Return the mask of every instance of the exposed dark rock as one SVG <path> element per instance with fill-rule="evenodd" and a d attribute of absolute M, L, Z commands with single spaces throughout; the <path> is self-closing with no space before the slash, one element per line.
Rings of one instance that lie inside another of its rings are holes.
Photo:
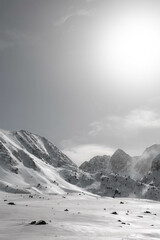
<path fill-rule="evenodd" d="M 121 174 L 125 174 L 124 175 L 129 173 L 130 171 L 131 164 L 132 162 L 132 158 L 122 150 L 120 149 L 118 149 L 112 156 L 110 160 L 110 163 L 112 172 Z"/>
<path fill-rule="evenodd" d="M 31 223 L 30 221 L 30 225 L 35 225 L 36 223 L 36 221 L 32 221 Z"/>
<path fill-rule="evenodd" d="M 151 214 L 151 212 L 150 211 L 146 211 L 143 213 Z"/>
<path fill-rule="evenodd" d="M 9 202 L 8 205 L 17 205 L 13 202 Z"/>
<path fill-rule="evenodd" d="M 159 171 L 160 169 L 160 154 L 158 154 L 153 160 L 151 168 L 151 171 Z"/>
<path fill-rule="evenodd" d="M 28 224 L 33 225 L 46 225 L 47 224 L 46 221 L 42 220 L 36 221 L 35 220 L 31 222 Z"/>
<path fill-rule="evenodd" d="M 102 156 L 96 156 L 94 157 L 90 160 L 88 162 L 86 161 L 80 166 L 80 170 L 81 169 L 86 172 L 93 173 L 101 172 L 103 173 L 108 170 L 107 169 L 109 165 L 110 156 L 106 155 Z"/>
<path fill-rule="evenodd" d="M 118 215 L 119 214 L 115 211 L 110 214 Z"/>

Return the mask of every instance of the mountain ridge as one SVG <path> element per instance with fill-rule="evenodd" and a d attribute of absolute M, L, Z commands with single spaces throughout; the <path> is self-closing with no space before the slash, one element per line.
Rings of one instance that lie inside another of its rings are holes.
<path fill-rule="evenodd" d="M 153 160 L 144 157 L 143 153 L 140 157 L 133 158 L 121 149 L 117 149 L 112 156 L 105 155 L 103 156 L 94 156 L 89 162 L 83 163 L 80 168 L 54 145 L 45 138 L 24 130 L 8 132 L 8 131 L 0 130 L 0 190 L 8 192 L 23 193 L 30 193 L 35 192 L 47 194 L 61 194 L 65 192 L 82 192 L 98 194 L 101 196 L 120 197 L 130 197 L 149 198 L 157 200 L 160 199 L 160 181 L 159 177 L 160 173 L 160 161 L 159 154 L 157 158 L 153 157 L 159 152 L 159 145 L 153 145 L 144 151 L 145 155 L 152 156 Z M 139 169 L 143 168 L 143 161 L 146 161 L 151 163 L 150 172 L 147 170 L 143 176 Z M 136 169 L 138 164 L 140 164 L 140 168 Z"/>
<path fill-rule="evenodd" d="M 38 135 L 36 135 L 24 130 L 11 132 L 2 130 L 0 133 L 0 173 L 1 179 L 0 189 L 6 189 L 7 192 L 9 189 L 14 192 L 19 192 L 22 187 L 23 189 L 23 193 L 33 191 L 51 193 L 62 193 L 66 190 L 71 191 L 82 191 L 79 188 L 65 181 L 60 175 L 57 169 L 61 169 L 65 167 L 66 172 L 72 169 L 72 171 L 77 169 L 77 166 L 64 154 L 56 147 L 50 142 L 44 138 Z"/>

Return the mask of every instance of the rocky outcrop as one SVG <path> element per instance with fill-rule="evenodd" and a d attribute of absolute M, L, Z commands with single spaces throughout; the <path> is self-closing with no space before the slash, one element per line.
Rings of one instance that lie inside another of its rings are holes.
<path fill-rule="evenodd" d="M 106 155 L 102 155 L 104 156 L 97 156 L 93 157 L 90 161 L 85 161 L 79 168 L 86 172 L 91 173 L 103 172 L 103 173 L 108 170 L 110 158 L 110 156 Z"/>
<path fill-rule="evenodd" d="M 111 172 L 122 175 L 130 175 L 130 167 L 131 169 L 132 160 L 131 156 L 130 156 L 122 150 L 120 149 L 118 149 L 112 156 L 110 160 L 110 164 Z"/>

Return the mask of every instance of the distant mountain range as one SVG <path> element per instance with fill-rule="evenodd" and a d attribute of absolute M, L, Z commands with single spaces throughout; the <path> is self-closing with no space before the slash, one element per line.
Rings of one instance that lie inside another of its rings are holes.
<path fill-rule="evenodd" d="M 96 172 L 101 171 L 104 173 L 114 173 L 123 176 L 129 176 L 133 178 L 135 180 L 139 180 L 144 177 L 144 175 L 148 173 L 152 168 L 152 163 L 155 157 L 159 154 L 160 154 L 160 144 L 154 144 L 146 149 L 141 156 L 132 157 L 130 156 L 122 150 L 120 149 L 116 150 L 112 156 L 105 155 L 103 156 L 97 156 L 93 158 L 89 161 L 84 162 L 80 167 L 83 171 L 91 173 L 95 173 Z"/>
<path fill-rule="evenodd" d="M 33 192 L 51 194 L 60 194 L 66 192 L 89 192 L 103 196 L 120 197 L 136 197 L 160 200 L 160 143 L 147 148 L 141 156 L 136 157 L 132 157 L 119 148 L 112 156 L 105 155 L 103 156 L 96 156 L 89 161 L 84 163 L 79 167 L 74 163 L 54 145 L 45 138 L 24 130 L 12 132 L 0 130 L 0 190 L 8 192 L 29 194 Z"/>

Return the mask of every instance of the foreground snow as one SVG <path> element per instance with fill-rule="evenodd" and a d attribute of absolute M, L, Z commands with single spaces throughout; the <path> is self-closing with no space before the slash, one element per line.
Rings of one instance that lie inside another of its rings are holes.
<path fill-rule="evenodd" d="M 40 240 L 63 239 L 67 240 L 72 239 L 79 240 L 84 239 L 89 240 L 104 239 L 115 240 L 119 239 L 124 240 L 143 239 L 147 239 L 151 240 L 160 239 L 160 220 L 159 222 L 160 213 L 159 202 L 147 200 L 120 198 L 103 198 L 96 196 L 90 196 L 83 193 L 79 193 L 60 195 L 32 195 L 33 198 L 27 194 L 12 194 L 0 192 L 0 211 L 1 215 L 0 222 L 0 239 L 5 240 L 15 239 L 18 240 Z M 46 221 L 48 225 L 30 225 L 29 223 L 33 221 L 37 221 L 42 219 Z M 16 205 L 9 205 L 8 202 L 14 202 Z M 117 211 L 117 215 L 111 213 Z M 68 209 L 68 212 L 63 210 Z"/>

